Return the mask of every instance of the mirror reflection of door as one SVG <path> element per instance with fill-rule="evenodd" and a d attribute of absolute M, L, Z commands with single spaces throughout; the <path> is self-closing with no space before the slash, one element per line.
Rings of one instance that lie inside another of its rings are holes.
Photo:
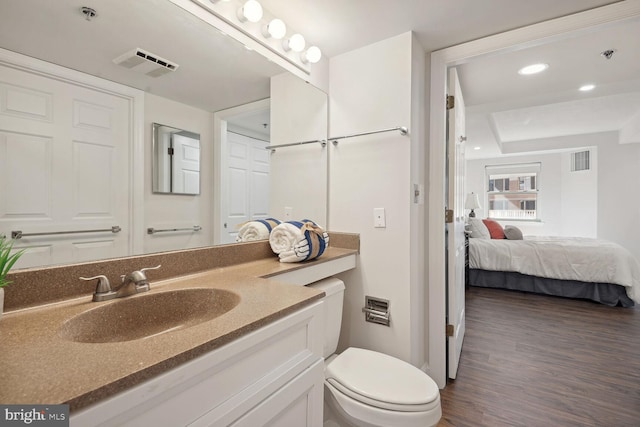
<path fill-rule="evenodd" d="M 184 194 L 200 194 L 200 145 L 198 139 L 178 133 L 172 135 L 172 146 L 173 150 L 172 163 L 172 192 Z"/>
<path fill-rule="evenodd" d="M 270 111 L 269 100 L 264 100 L 216 113 L 223 115 L 225 126 L 221 126 L 221 196 L 220 237 L 216 243 L 234 243 L 240 227 L 246 221 L 269 217 L 269 195 L 270 151 L 265 149 L 270 140 Z"/>
<path fill-rule="evenodd" d="M 42 68 L 39 63 L 28 61 L 37 72 L 27 73 L 7 65 L 0 66 L 0 89 L 4 112 L 0 121 L 0 235 L 12 236 L 16 232 L 21 232 L 15 241 L 15 248 L 27 250 L 14 267 L 25 268 L 130 255 L 132 249 L 130 243 L 130 180 L 129 171 L 131 134 L 126 131 L 133 126 L 131 115 L 133 101 L 128 96 L 126 87 L 108 88 L 99 79 L 77 85 L 73 80 L 75 74 L 60 68 Z"/>
<path fill-rule="evenodd" d="M 229 190 L 227 226 L 225 236 L 227 243 L 234 242 L 241 224 L 247 221 L 268 217 L 269 201 L 269 153 L 264 147 L 268 142 L 253 137 L 228 130 L 228 179 Z"/>

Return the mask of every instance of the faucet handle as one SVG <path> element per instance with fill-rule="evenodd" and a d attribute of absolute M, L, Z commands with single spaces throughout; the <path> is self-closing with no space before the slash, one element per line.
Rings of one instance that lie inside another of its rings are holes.
<path fill-rule="evenodd" d="M 111 287 L 109 281 L 107 277 L 103 275 L 97 275 L 99 276 L 89 277 L 79 277 L 79 279 L 87 281 L 96 280 L 97 278 L 98 282 L 96 288 L 96 292 L 100 293 L 104 292 L 108 292 L 111 291 Z"/>
<path fill-rule="evenodd" d="M 154 267 L 148 267 L 140 269 L 139 271 L 144 274 L 145 271 L 151 270 L 155 270 L 160 268 L 161 266 L 161 264 Z"/>
<path fill-rule="evenodd" d="M 101 301 L 105 299 L 111 299 L 106 296 L 110 296 L 113 292 L 108 279 L 105 275 L 98 275 L 91 277 L 80 277 L 79 279 L 87 281 L 98 280 L 96 287 L 96 291 L 94 292 L 93 301 Z"/>
<path fill-rule="evenodd" d="M 159 265 L 155 267 L 148 267 L 137 270 L 130 273 L 129 272 L 129 276 L 133 276 L 136 277 L 136 280 L 146 280 L 146 278 L 145 271 L 158 269 L 162 266 L 160 265 Z M 128 275 L 122 275 L 120 276 L 123 282 L 125 279 Z"/>

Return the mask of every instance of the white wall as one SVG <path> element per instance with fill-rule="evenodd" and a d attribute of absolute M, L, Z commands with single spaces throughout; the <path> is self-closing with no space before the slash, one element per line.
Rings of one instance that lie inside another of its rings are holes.
<path fill-rule="evenodd" d="M 213 115 L 209 112 L 147 93 L 145 97 L 145 108 L 144 131 L 145 135 L 144 228 L 153 227 L 157 229 L 191 227 L 198 224 L 204 228 L 199 232 L 174 232 L 149 235 L 145 233 L 144 248 L 145 253 L 197 247 L 211 245 L 213 241 L 211 201 L 213 190 Z M 201 189 L 200 195 L 152 194 L 152 126 L 154 122 L 186 130 L 200 134 L 201 148 L 201 175 L 200 179 Z"/>
<path fill-rule="evenodd" d="M 293 220 L 310 219 L 323 227 L 327 227 L 327 199 L 328 147 L 315 143 L 281 148 L 272 153 L 270 159 L 270 215 L 281 220 Z M 276 145 L 315 140 L 325 140 L 327 136 L 328 114 L 327 94 L 293 75 L 286 73 L 271 78 L 271 126 L 270 145 Z M 291 216 L 285 215 L 285 208 L 290 208 Z"/>
<path fill-rule="evenodd" d="M 628 144 L 618 144 L 613 142 L 605 146 L 600 145 L 598 152 L 598 237 L 616 242 L 627 248 L 640 262 L 640 229 L 638 225 L 640 221 L 640 199 L 637 187 L 640 182 L 638 171 L 640 171 L 640 143 Z"/>
<path fill-rule="evenodd" d="M 348 346 L 368 348 L 395 356 L 419 366 L 424 363 L 425 332 L 424 317 L 424 266 L 415 266 L 416 261 L 424 265 L 424 206 L 413 206 L 412 182 L 417 181 L 424 186 L 424 133 L 425 67 L 424 52 L 409 32 L 332 58 L 330 66 L 330 136 L 340 136 L 400 126 L 410 126 L 410 137 L 391 132 L 341 140 L 337 146 L 330 144 L 329 207 L 330 230 L 360 233 L 361 251 L 357 268 L 341 275 L 346 285 L 343 322 L 339 351 Z M 362 310 L 366 294 L 390 300 L 391 327 L 365 322 Z M 386 228 L 373 228 L 373 208 L 384 208 L 386 213 Z"/>
<path fill-rule="evenodd" d="M 597 238 L 598 194 L 597 186 L 598 176 L 597 147 L 590 147 L 590 170 L 571 172 L 571 152 L 565 152 L 561 154 L 561 203 L 560 207 L 561 213 L 560 235 Z"/>

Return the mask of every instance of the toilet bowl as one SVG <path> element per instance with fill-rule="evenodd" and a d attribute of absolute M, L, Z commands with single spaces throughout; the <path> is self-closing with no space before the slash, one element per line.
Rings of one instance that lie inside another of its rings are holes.
<path fill-rule="evenodd" d="M 339 354 L 333 354 L 337 347 L 341 323 L 344 288 L 344 283 L 337 279 L 331 278 L 309 285 L 325 292 L 324 304 L 325 316 L 325 344 L 324 348 L 325 366 L 325 396 L 324 413 L 325 426 L 390 427 L 421 427 L 437 425 L 442 413 L 438 386 L 427 374 L 410 364 L 394 357 L 366 349 L 351 347 Z"/>

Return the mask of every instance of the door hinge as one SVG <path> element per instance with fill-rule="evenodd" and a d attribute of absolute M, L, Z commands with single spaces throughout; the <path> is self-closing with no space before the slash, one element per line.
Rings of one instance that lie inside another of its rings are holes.
<path fill-rule="evenodd" d="M 455 330 L 455 326 L 450 324 L 447 324 L 446 327 L 446 336 L 449 337 L 453 337 L 454 335 Z"/>
<path fill-rule="evenodd" d="M 445 209 L 445 223 L 453 223 L 454 219 L 454 214 L 453 210 L 449 209 Z"/>
<path fill-rule="evenodd" d="M 173 147 L 169 147 L 168 150 L 168 155 L 170 156 L 174 155 L 174 149 Z"/>
<path fill-rule="evenodd" d="M 453 109 L 455 105 L 455 101 L 454 96 L 450 95 L 449 94 L 446 98 L 446 109 L 448 110 Z"/>

